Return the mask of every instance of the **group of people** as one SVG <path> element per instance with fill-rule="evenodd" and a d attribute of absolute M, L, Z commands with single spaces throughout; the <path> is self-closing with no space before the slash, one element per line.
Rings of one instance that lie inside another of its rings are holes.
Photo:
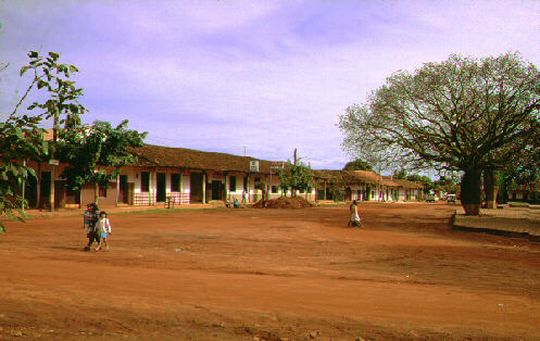
<path fill-rule="evenodd" d="M 104 247 L 109 251 L 108 237 L 112 232 L 111 225 L 105 211 L 100 212 L 96 203 L 89 203 L 84 213 L 83 224 L 88 240 L 88 244 L 84 248 L 85 251 L 90 251 L 95 241 L 96 244 L 95 251 L 100 251 Z"/>

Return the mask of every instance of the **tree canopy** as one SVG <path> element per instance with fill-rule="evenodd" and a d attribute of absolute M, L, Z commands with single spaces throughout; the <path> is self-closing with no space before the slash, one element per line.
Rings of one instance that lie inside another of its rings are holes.
<path fill-rule="evenodd" d="M 41 109 L 41 113 L 38 114 L 46 119 L 53 118 L 53 142 L 57 139 L 56 133 L 59 128 L 58 125 L 63 124 L 67 127 L 74 126 L 80 123 L 80 115 L 86 112 L 86 108 L 79 103 L 79 98 L 84 94 L 82 88 L 77 88 L 74 81 L 70 79 L 71 75 L 80 71 L 76 66 L 69 64 L 59 63 L 60 54 L 53 52 L 49 52 L 47 56 L 41 56 L 37 51 L 31 51 L 27 54 L 30 60 L 28 64 L 22 67 L 20 71 L 21 76 L 30 71 L 33 73 L 33 79 L 25 94 L 21 99 L 15 110 L 22 104 L 31 90 L 35 88 L 39 90 L 45 90 L 47 94 L 44 102 L 40 102 L 36 101 L 29 106 L 27 110 Z"/>
<path fill-rule="evenodd" d="M 359 170 L 372 171 L 373 167 L 367 162 L 361 159 L 357 159 L 349 162 L 344 166 L 343 170 Z"/>
<path fill-rule="evenodd" d="M 452 55 L 448 60 L 438 63 L 428 63 L 414 72 L 398 71 L 387 78 L 385 85 L 374 91 L 365 104 L 350 106 L 340 118 L 340 127 L 345 134 L 344 148 L 353 154 L 364 159 L 370 159 L 373 154 L 383 151 L 399 163 L 418 168 L 432 167 L 463 172 L 462 184 L 462 202 L 468 214 L 477 214 L 480 203 L 481 172 L 485 169 L 502 168 L 510 157 L 523 149 L 539 122 L 540 98 L 540 75 L 536 66 L 523 60 L 518 53 L 507 53 L 497 57 L 489 57 L 478 59 Z"/>
<path fill-rule="evenodd" d="M 125 120 L 115 127 L 108 122 L 96 121 L 91 125 L 80 125 L 62 129 L 59 134 L 58 149 L 58 155 L 61 161 L 69 164 L 62 173 L 62 177 L 66 179 L 68 188 L 72 190 L 79 190 L 88 183 L 92 183 L 98 186 L 108 187 L 109 181 L 114 180 L 119 173 L 119 168 L 136 162 L 136 155 L 132 152 L 134 148 L 143 146 L 146 133 L 141 133 L 127 128 L 129 122 Z"/>

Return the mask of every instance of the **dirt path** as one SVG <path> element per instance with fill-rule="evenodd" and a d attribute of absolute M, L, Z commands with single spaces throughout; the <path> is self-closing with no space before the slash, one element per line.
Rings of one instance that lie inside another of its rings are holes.
<path fill-rule="evenodd" d="M 57 339 L 220 340 L 290 339 L 353 340 L 360 336 L 366 339 L 448 339 L 481 338 L 540 339 L 540 245 L 525 240 L 449 230 L 449 219 L 453 208 L 445 205 L 400 204 L 384 205 L 366 204 L 360 210 L 364 217 L 364 229 L 350 229 L 343 227 L 347 217 L 347 207 L 318 208 L 299 210 L 224 209 L 147 214 L 119 214 L 110 216 L 113 227 L 110 252 L 81 252 L 84 241 L 79 217 L 58 217 L 10 224 L 8 233 L 0 236 L 0 284 L 0 339 L 36 338 Z"/>

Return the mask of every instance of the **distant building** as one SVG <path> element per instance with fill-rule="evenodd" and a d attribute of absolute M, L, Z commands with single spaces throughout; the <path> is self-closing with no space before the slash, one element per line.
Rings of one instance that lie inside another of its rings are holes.
<path fill-rule="evenodd" d="M 66 188 L 66 180 L 59 177 L 67 165 L 59 164 L 28 162 L 28 166 L 35 168 L 38 177 L 27 180 L 25 187 L 25 197 L 30 208 L 49 208 L 51 188 L 51 182 L 54 182 L 54 200 L 55 208 L 77 208 L 94 201 L 97 193 L 99 206 L 112 206 L 131 205 L 138 206 L 169 205 L 180 205 L 231 201 L 235 198 L 242 202 L 244 198 L 251 203 L 261 200 L 264 194 L 269 198 L 275 198 L 288 193 L 284 193 L 277 173 L 282 163 L 223 153 L 150 145 L 146 145 L 134 151 L 138 157 L 138 163 L 120 168 L 120 175 L 105 187 L 97 187 L 93 184 L 88 184 L 79 191 L 72 191 Z M 312 201 L 322 200 L 397 201 L 421 200 L 421 186 L 413 182 L 394 179 L 368 171 L 314 170 L 313 185 L 305 192 L 300 191 L 296 194 Z"/>

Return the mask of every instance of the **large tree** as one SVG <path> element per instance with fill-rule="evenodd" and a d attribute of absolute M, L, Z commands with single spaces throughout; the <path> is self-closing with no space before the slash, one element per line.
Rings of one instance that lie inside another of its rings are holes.
<path fill-rule="evenodd" d="M 78 124 L 59 130 L 58 155 L 61 161 L 69 164 L 62 173 L 62 177 L 65 178 L 69 189 L 77 191 L 88 183 L 95 184 L 95 202 L 98 203 L 98 187 L 108 187 L 110 181 L 114 181 L 120 172 L 120 168 L 136 162 L 137 158 L 134 152 L 134 148 L 143 146 L 146 133 L 140 133 L 135 130 L 128 129 L 128 121 L 124 120 L 118 126 L 114 127 L 108 122 L 96 121 L 91 125 Z"/>
<path fill-rule="evenodd" d="M 516 53 L 507 53 L 500 56 L 478 59 L 452 55 L 448 60 L 438 63 L 428 63 L 413 72 L 399 71 L 390 76 L 384 85 L 372 93 L 366 104 L 350 106 L 340 118 L 340 128 L 345 132 L 344 148 L 362 158 L 369 160 L 369 156 L 382 150 L 396 157 L 400 162 L 417 167 L 432 167 L 462 172 L 461 189 L 461 200 L 467 215 L 479 215 L 481 188 L 481 175 L 483 170 L 501 168 L 514 153 L 525 147 L 523 143 L 539 121 L 540 99 L 540 73 L 534 65 L 525 61 Z"/>
<path fill-rule="evenodd" d="M 23 103 L 27 100 L 27 96 L 34 90 L 42 92 L 41 99 L 32 103 L 27 110 L 39 110 L 37 116 L 47 119 L 52 119 L 53 123 L 53 138 L 49 146 L 49 152 L 47 159 L 57 159 L 56 147 L 58 138 L 58 133 L 62 125 L 67 128 L 76 126 L 80 124 L 80 115 L 86 112 L 85 108 L 79 101 L 83 93 L 83 89 L 77 87 L 71 76 L 79 71 L 77 67 L 71 64 L 60 63 L 60 55 L 55 52 L 50 52 L 45 56 L 41 55 L 35 51 L 30 51 L 28 54 L 30 61 L 20 69 L 20 75 L 22 76 L 29 72 L 32 76 L 32 80 L 29 86 L 15 108 L 14 114 L 19 110 Z M 49 201 L 51 210 L 54 210 L 54 206 L 55 190 L 54 181 L 51 181 Z M 51 167 L 51 177 L 55 179 L 55 167 Z"/>

